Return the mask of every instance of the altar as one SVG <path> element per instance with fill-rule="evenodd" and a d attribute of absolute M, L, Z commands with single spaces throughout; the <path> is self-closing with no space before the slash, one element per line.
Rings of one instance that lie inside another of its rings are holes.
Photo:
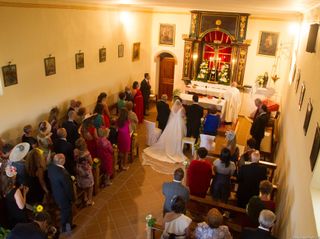
<path fill-rule="evenodd" d="M 208 96 L 211 96 L 219 98 L 223 98 L 224 96 L 225 91 L 231 87 L 227 85 L 218 84 L 214 84 L 205 82 L 197 81 L 191 81 L 191 84 L 186 85 L 185 91 L 186 93 L 197 94 Z"/>

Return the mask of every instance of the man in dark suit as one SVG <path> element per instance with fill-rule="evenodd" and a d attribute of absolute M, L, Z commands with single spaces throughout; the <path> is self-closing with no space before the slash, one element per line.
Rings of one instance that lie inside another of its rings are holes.
<path fill-rule="evenodd" d="M 73 189 L 70 175 L 64 167 L 65 159 L 64 154 L 56 154 L 53 159 L 53 161 L 48 167 L 48 176 L 52 190 L 52 192 L 54 199 L 61 211 L 61 232 L 71 232 L 74 226 L 72 223 L 72 209 L 73 193 Z"/>
<path fill-rule="evenodd" d="M 251 136 L 256 140 L 256 149 L 260 150 L 260 145 L 265 133 L 265 129 L 268 123 L 269 118 L 268 114 L 268 110 L 266 106 L 267 105 L 262 105 L 259 110 L 259 114 L 257 116 L 253 121 L 250 131 Z"/>
<path fill-rule="evenodd" d="M 70 110 L 68 113 L 68 120 L 64 122 L 63 121 L 62 127 L 66 129 L 67 133 L 67 141 L 70 142 L 73 146 L 74 148 L 75 144 L 75 141 L 79 138 L 78 127 L 74 121 L 76 117 L 76 113 L 74 110 Z"/>
<path fill-rule="evenodd" d="M 196 138 L 196 143 L 200 133 L 201 119 L 203 116 L 203 107 L 201 107 L 198 103 L 199 98 L 197 95 L 193 95 L 193 104 L 187 107 L 187 113 L 186 111 L 187 121 L 187 137 L 192 137 Z"/>
<path fill-rule="evenodd" d="M 272 236 L 271 233 L 271 229 L 274 224 L 274 222 L 276 218 L 275 214 L 271 211 L 269 210 L 262 210 L 260 213 L 259 218 L 259 222 L 260 226 L 257 229 L 247 228 L 244 229 L 241 234 L 240 239 L 276 239 L 276 237 Z"/>
<path fill-rule="evenodd" d="M 251 155 L 251 163 L 240 167 L 238 178 L 239 185 L 237 193 L 238 202 L 238 206 L 245 208 L 249 200 L 252 196 L 259 195 L 259 185 L 262 180 L 266 180 L 267 178 L 267 171 L 266 167 L 259 165 L 260 155 L 259 151 L 255 150 Z"/>
<path fill-rule="evenodd" d="M 67 142 L 67 133 L 65 129 L 63 128 L 59 128 L 57 131 L 57 138 L 53 145 L 54 147 L 54 152 L 56 153 L 60 153 L 64 154 L 65 158 L 65 165 L 64 165 L 66 169 L 69 173 L 71 175 L 76 175 L 75 168 L 76 166 L 74 158 L 73 149 L 74 149 L 73 145 L 69 142 Z"/>
<path fill-rule="evenodd" d="M 165 102 L 167 102 L 167 98 L 168 98 L 166 94 L 164 94 L 161 96 L 161 100 L 157 102 L 156 106 L 157 110 L 157 115 L 158 127 L 159 128 L 163 131 L 165 128 L 170 114 L 170 110 L 169 105 Z"/>
<path fill-rule="evenodd" d="M 185 201 L 187 203 L 189 199 L 189 190 L 183 184 L 182 186 L 182 181 L 184 176 L 184 172 L 182 168 L 175 169 L 173 182 L 167 182 L 163 184 L 162 188 L 162 192 L 165 197 L 165 201 L 163 210 L 163 214 L 167 213 L 167 212 L 171 211 L 171 201 L 174 196 L 181 196 Z"/>
<path fill-rule="evenodd" d="M 149 98 L 151 91 L 150 78 L 149 73 L 145 73 L 144 75 L 144 79 L 141 81 L 140 88 L 141 91 L 143 96 L 144 106 L 144 115 L 147 115 L 147 111 L 145 110 L 149 109 Z"/>

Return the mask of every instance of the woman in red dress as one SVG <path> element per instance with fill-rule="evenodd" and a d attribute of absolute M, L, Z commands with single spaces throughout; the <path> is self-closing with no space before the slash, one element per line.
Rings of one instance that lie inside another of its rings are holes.
<path fill-rule="evenodd" d="M 94 119 L 95 116 L 91 116 L 83 121 L 81 128 L 81 136 L 85 139 L 87 146 L 89 152 L 90 152 L 92 158 L 93 160 L 96 156 L 97 158 L 97 141 L 98 137 L 97 130 L 93 123 Z"/>
<path fill-rule="evenodd" d="M 109 109 L 107 103 L 107 94 L 105 92 L 101 92 L 103 93 L 100 93 L 97 99 L 96 105 L 94 111 L 94 113 L 97 113 L 97 108 L 99 104 L 102 104 L 104 106 L 104 110 L 102 116 L 103 116 L 104 124 L 105 127 L 108 128 L 110 127 L 110 114 Z"/>
<path fill-rule="evenodd" d="M 133 84 L 133 92 L 132 92 L 134 99 L 134 106 L 133 110 L 136 114 L 138 118 L 140 124 L 141 123 L 143 122 L 144 114 L 144 109 L 143 98 L 142 93 L 139 88 L 139 84 L 136 80 Z"/>

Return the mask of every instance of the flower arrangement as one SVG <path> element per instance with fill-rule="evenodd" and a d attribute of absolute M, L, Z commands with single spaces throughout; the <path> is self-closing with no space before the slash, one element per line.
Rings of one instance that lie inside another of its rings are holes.
<path fill-rule="evenodd" d="M 92 167 L 94 168 L 98 168 L 96 167 L 100 164 L 100 160 L 98 158 L 94 158 L 93 160 L 93 164 Z"/>
<path fill-rule="evenodd" d="M 9 235 L 10 232 L 11 231 L 2 227 L 0 227 L 0 238 L 3 239 L 7 238 L 8 234 Z"/>
<path fill-rule="evenodd" d="M 224 63 L 218 76 L 219 76 L 219 83 L 224 84 L 228 84 L 230 82 L 229 75 L 229 71 L 230 69 L 229 64 L 225 63 Z"/>
<path fill-rule="evenodd" d="M 264 80 L 264 75 L 258 75 L 256 79 L 256 84 L 261 87 L 263 86 Z"/>
<path fill-rule="evenodd" d="M 146 216 L 146 220 L 148 227 L 153 227 L 155 225 L 156 221 L 156 219 L 151 215 L 153 214 L 149 214 Z"/>
<path fill-rule="evenodd" d="M 181 89 L 174 89 L 173 92 L 173 98 L 179 96 L 180 96 L 181 92 L 182 93 Z"/>
<path fill-rule="evenodd" d="M 208 66 L 208 62 L 209 61 L 205 60 L 200 64 L 200 71 L 197 76 L 197 79 L 200 81 L 207 81 L 209 71 Z"/>

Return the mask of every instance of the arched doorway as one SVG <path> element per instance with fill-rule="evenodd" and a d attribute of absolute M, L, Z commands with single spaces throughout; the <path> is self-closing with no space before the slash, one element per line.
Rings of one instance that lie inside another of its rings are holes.
<path fill-rule="evenodd" d="M 162 94 L 167 94 L 169 99 L 171 100 L 173 91 L 174 81 L 175 60 L 173 55 L 169 54 L 171 53 L 164 52 L 159 55 L 160 60 L 159 69 L 159 80 L 158 91 L 158 95 L 160 98 Z"/>

